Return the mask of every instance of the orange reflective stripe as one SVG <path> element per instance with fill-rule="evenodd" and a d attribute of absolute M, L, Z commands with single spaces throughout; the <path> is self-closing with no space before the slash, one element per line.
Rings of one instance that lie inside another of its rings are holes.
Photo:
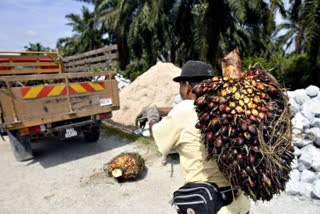
<path fill-rule="evenodd" d="M 21 94 L 23 98 L 28 99 L 34 98 L 41 97 L 55 96 L 64 95 L 67 93 L 66 86 L 63 84 L 59 85 L 43 86 L 38 86 L 25 88 L 21 88 Z M 85 83 L 71 83 L 69 86 L 69 92 L 70 94 L 81 93 L 104 90 L 104 82 L 89 82 Z"/>

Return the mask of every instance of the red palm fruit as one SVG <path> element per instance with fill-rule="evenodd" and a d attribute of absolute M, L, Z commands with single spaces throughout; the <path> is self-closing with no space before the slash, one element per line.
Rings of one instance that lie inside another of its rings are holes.
<path fill-rule="evenodd" d="M 259 152 L 259 147 L 258 146 L 254 146 L 250 148 L 255 152 Z"/>
<path fill-rule="evenodd" d="M 238 153 L 237 149 L 233 149 L 232 151 L 232 155 L 235 156 L 239 155 L 238 154 Z"/>
<path fill-rule="evenodd" d="M 246 123 L 244 122 L 242 122 L 241 125 L 241 129 L 244 131 L 246 131 L 248 127 Z"/>
<path fill-rule="evenodd" d="M 253 137 L 252 144 L 253 145 L 258 145 L 259 141 L 257 137 L 255 137 L 254 139 Z"/>
<path fill-rule="evenodd" d="M 258 110 L 254 109 L 251 111 L 251 112 L 253 116 L 256 116 L 254 117 L 258 116 L 259 112 L 258 114 Z"/>
<path fill-rule="evenodd" d="M 273 119 L 274 118 L 274 114 L 271 112 L 267 112 L 267 118 L 269 119 Z"/>
<path fill-rule="evenodd" d="M 223 126 L 221 129 L 221 134 L 225 136 L 228 136 L 229 128 L 229 126 Z"/>
<path fill-rule="evenodd" d="M 274 106 L 271 104 L 270 104 L 267 106 L 267 110 L 271 112 L 274 110 Z"/>
<path fill-rule="evenodd" d="M 254 97 L 253 99 L 254 103 L 258 104 L 262 101 L 261 100 L 259 96 L 254 96 Z"/>
<path fill-rule="evenodd" d="M 226 106 L 222 104 L 222 105 L 219 106 L 219 110 L 220 112 L 224 112 L 226 108 Z"/>
<path fill-rule="evenodd" d="M 227 113 L 231 112 L 231 108 L 228 106 L 226 106 L 225 110 Z"/>
<path fill-rule="evenodd" d="M 211 110 L 216 104 L 212 102 L 208 104 L 208 106 Z"/>
<path fill-rule="evenodd" d="M 222 125 L 228 125 L 229 124 L 229 120 L 226 118 L 225 117 L 222 121 Z"/>
<path fill-rule="evenodd" d="M 249 88 L 248 87 L 247 92 L 248 94 L 252 94 L 253 93 L 253 89 Z"/>
<path fill-rule="evenodd" d="M 215 82 L 219 81 L 219 77 L 216 76 L 211 79 Z"/>
<path fill-rule="evenodd" d="M 216 147 L 220 148 L 222 146 L 223 142 L 222 138 L 220 137 L 218 137 L 215 141 L 215 143 Z"/>
<path fill-rule="evenodd" d="M 218 103 L 220 99 L 220 96 L 214 96 L 212 99 L 213 102 Z"/>
<path fill-rule="evenodd" d="M 208 113 L 204 113 L 201 117 L 200 119 L 200 123 L 201 121 L 202 123 L 206 121 L 208 118 L 209 120 L 209 114 Z"/>
<path fill-rule="evenodd" d="M 224 112 L 221 116 L 221 119 L 227 118 L 227 114 L 225 113 Z"/>
<path fill-rule="evenodd" d="M 252 70 L 248 70 L 247 75 L 252 76 L 254 75 L 254 71 Z"/>
<path fill-rule="evenodd" d="M 204 106 L 202 105 L 206 104 L 206 102 L 205 97 L 199 97 L 196 101 L 196 105 L 199 106 Z"/>
<path fill-rule="evenodd" d="M 240 162 L 242 162 L 244 158 L 243 154 L 239 154 L 236 156 L 236 160 Z"/>
<path fill-rule="evenodd" d="M 235 144 L 238 146 L 242 146 L 244 143 L 244 139 L 245 141 L 244 137 L 239 137 L 235 139 Z"/>
<path fill-rule="evenodd" d="M 241 175 L 243 178 L 248 176 L 246 171 L 243 169 L 241 171 Z"/>
<path fill-rule="evenodd" d="M 229 137 L 235 137 L 237 132 L 235 128 L 231 128 L 230 134 Z"/>
<path fill-rule="evenodd" d="M 264 90 L 265 88 L 263 84 L 261 83 L 257 83 L 257 86 L 256 87 L 261 90 Z"/>
<path fill-rule="evenodd" d="M 229 104 L 230 109 L 231 108 L 235 108 L 236 107 L 236 103 L 231 101 Z"/>
<path fill-rule="evenodd" d="M 217 128 L 220 124 L 219 123 L 219 119 L 217 118 L 213 118 L 211 121 L 211 123 L 212 127 Z"/>
<path fill-rule="evenodd" d="M 265 120 L 265 114 L 262 112 L 261 111 L 258 115 L 259 118 L 263 120 L 264 118 Z"/>
<path fill-rule="evenodd" d="M 255 157 L 251 155 L 249 157 L 249 162 L 252 164 L 256 163 L 255 162 Z"/>
<path fill-rule="evenodd" d="M 213 132 L 209 131 L 211 132 L 208 132 L 206 136 L 206 140 L 209 142 L 212 142 L 213 140 L 213 136 L 214 138 Z"/>
<path fill-rule="evenodd" d="M 250 132 L 244 132 L 244 134 L 243 134 L 246 139 L 250 141 L 252 138 L 252 134 L 251 136 Z"/>
<path fill-rule="evenodd" d="M 256 122 L 257 120 L 257 119 L 254 115 L 250 115 L 249 118 L 252 122 Z"/>
<path fill-rule="evenodd" d="M 252 79 L 251 81 L 251 85 L 254 86 L 256 86 L 257 82 L 256 84 L 256 80 Z"/>
<path fill-rule="evenodd" d="M 231 112 L 232 115 L 235 115 L 236 113 L 237 112 L 233 109 Z"/>
<path fill-rule="evenodd" d="M 252 123 L 252 121 L 248 118 L 244 121 L 249 125 L 253 124 Z"/>
<path fill-rule="evenodd" d="M 224 83 L 222 87 L 224 88 L 228 88 L 229 87 L 229 83 L 225 82 L 227 83 Z"/>
<path fill-rule="evenodd" d="M 246 167 L 246 172 L 250 174 L 253 172 L 252 168 L 249 166 Z"/>
<path fill-rule="evenodd" d="M 201 123 L 199 122 L 197 122 L 195 127 L 198 129 L 201 129 L 202 127 Z"/>
<path fill-rule="evenodd" d="M 202 94 L 203 90 L 202 87 L 199 85 L 197 85 L 193 88 L 192 93 L 193 93 L 198 97 L 200 97 L 203 93 Z"/>
<path fill-rule="evenodd" d="M 267 108 L 263 106 L 261 108 L 262 113 L 263 112 L 267 111 Z"/>
<path fill-rule="evenodd" d="M 236 108 L 236 112 L 239 114 L 243 112 L 243 110 L 241 106 L 237 106 Z"/>
<path fill-rule="evenodd" d="M 218 87 L 218 83 L 216 82 L 214 82 L 211 87 L 212 92 L 213 91 L 217 89 Z"/>
<path fill-rule="evenodd" d="M 229 81 L 230 79 L 231 78 L 226 76 L 224 77 L 223 78 L 224 81 Z"/>
<path fill-rule="evenodd" d="M 203 94 L 205 94 L 209 89 L 209 87 L 204 87 L 203 90 Z"/>
<path fill-rule="evenodd" d="M 248 129 L 251 134 L 256 135 L 257 134 L 257 130 L 255 126 L 256 125 L 251 125 L 247 127 L 249 128 Z"/>
<path fill-rule="evenodd" d="M 227 91 L 224 89 L 220 91 L 220 95 L 223 97 L 225 97 L 227 95 Z"/>

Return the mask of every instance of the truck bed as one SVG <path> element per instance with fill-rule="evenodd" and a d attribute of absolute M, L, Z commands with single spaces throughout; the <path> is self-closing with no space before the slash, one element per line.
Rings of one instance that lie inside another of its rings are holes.
<path fill-rule="evenodd" d="M 98 73 L 86 72 L 80 73 L 41 74 L 33 75 L 5 76 L 0 76 L 0 81 L 5 82 L 7 87 L 0 89 L 0 104 L 2 120 L 0 124 L 6 129 L 10 130 L 50 123 L 58 121 L 78 118 L 108 112 L 119 109 L 119 100 L 117 82 L 114 78 L 114 72 L 100 72 Z M 46 84 L 30 86 L 12 87 L 10 83 L 15 82 L 37 81 L 38 80 L 61 80 L 61 83 L 51 84 Z M 70 82 L 74 78 L 87 78 L 100 77 L 105 76 L 105 80 L 74 82 Z"/>

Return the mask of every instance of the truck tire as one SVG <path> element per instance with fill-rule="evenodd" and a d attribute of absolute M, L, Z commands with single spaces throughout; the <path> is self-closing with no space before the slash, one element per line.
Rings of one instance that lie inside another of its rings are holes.
<path fill-rule="evenodd" d="M 12 150 L 17 161 L 24 161 L 29 160 L 34 158 L 31 146 L 31 137 L 29 136 L 20 136 L 19 132 L 16 130 L 11 130 L 13 131 L 8 131 L 9 139 L 11 147 Z"/>
<path fill-rule="evenodd" d="M 95 142 L 99 139 L 100 135 L 100 127 L 96 125 L 92 126 L 86 127 L 83 129 L 84 139 L 88 142 Z"/>

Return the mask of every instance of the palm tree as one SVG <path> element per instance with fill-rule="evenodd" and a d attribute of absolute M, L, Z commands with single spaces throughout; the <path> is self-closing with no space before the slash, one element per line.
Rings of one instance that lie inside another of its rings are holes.
<path fill-rule="evenodd" d="M 56 50 L 49 48 L 51 47 L 45 47 L 40 43 L 30 43 L 26 46 L 24 46 L 24 49 L 27 51 L 34 51 L 49 52 L 54 51 Z"/>
<path fill-rule="evenodd" d="M 102 37 L 105 32 L 105 29 L 103 25 L 97 26 L 96 23 L 95 13 L 90 12 L 88 8 L 83 6 L 81 13 L 83 14 L 79 15 L 72 13 L 65 16 L 69 21 L 67 25 L 71 26 L 74 33 L 71 37 L 62 38 L 58 40 L 57 47 L 64 47 L 64 49 L 69 49 L 64 53 L 70 55 L 74 54 L 88 51 L 96 49 L 105 45 L 105 41 Z"/>

